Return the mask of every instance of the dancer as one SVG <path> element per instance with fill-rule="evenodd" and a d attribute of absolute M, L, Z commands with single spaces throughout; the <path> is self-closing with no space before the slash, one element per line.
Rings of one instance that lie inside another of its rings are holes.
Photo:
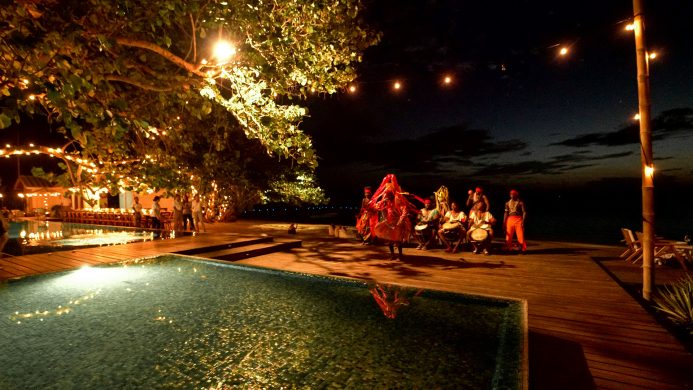
<path fill-rule="evenodd" d="M 526 242 L 524 236 L 524 222 L 526 218 L 526 209 L 523 201 L 519 197 L 519 192 L 514 189 L 510 191 L 510 200 L 505 205 L 505 209 L 503 226 L 506 232 L 506 249 L 511 251 L 512 247 L 513 236 L 517 235 L 517 241 L 523 254 L 526 250 Z"/>
<path fill-rule="evenodd" d="M 371 231 L 375 236 L 384 240 L 388 243 L 391 259 L 403 258 L 402 247 L 404 241 L 408 239 L 411 233 L 411 222 L 408 217 L 410 212 L 415 213 L 419 210 L 407 200 L 397 182 L 396 177 L 392 174 L 388 174 L 383 180 L 369 203 L 369 207 L 376 211 L 380 212 L 380 220 L 376 223 L 371 225 Z M 398 255 L 395 254 L 394 247 L 397 246 L 398 251 Z M 371 224 L 375 220 L 371 218 Z"/>
<path fill-rule="evenodd" d="M 357 219 L 356 225 L 357 231 L 361 237 L 362 241 L 362 245 L 367 245 L 372 243 L 371 218 L 375 218 L 375 222 L 377 222 L 377 213 L 369 207 L 369 205 L 371 198 L 372 192 L 370 187 L 364 187 L 364 198 L 362 199 L 361 206 Z"/>

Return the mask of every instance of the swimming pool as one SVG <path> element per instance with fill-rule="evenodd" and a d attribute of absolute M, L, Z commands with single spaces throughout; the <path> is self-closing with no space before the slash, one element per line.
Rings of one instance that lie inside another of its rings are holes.
<path fill-rule="evenodd" d="M 372 285 L 357 281 L 306 275 L 166 255 L 131 263 L 36 276 L 8 282 L 0 292 L 0 388 L 229 388 L 239 386 L 257 388 L 305 387 L 412 388 L 521 388 L 523 384 L 524 305 L 517 301 Z"/>
<path fill-rule="evenodd" d="M 40 253 L 72 249 L 76 247 L 83 247 L 122 244 L 140 241 L 146 241 L 154 239 L 153 232 L 140 229 L 124 227 L 82 224 L 47 221 L 39 221 L 26 220 L 10 222 L 9 231 L 9 240 L 2 252 L 17 256 L 27 254 Z"/>

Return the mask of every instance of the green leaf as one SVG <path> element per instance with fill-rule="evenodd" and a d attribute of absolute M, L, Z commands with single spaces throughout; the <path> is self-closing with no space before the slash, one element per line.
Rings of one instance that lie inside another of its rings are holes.
<path fill-rule="evenodd" d="M 4 129 L 5 128 L 9 127 L 12 123 L 12 122 L 11 118 L 4 113 L 0 113 L 0 128 Z"/>

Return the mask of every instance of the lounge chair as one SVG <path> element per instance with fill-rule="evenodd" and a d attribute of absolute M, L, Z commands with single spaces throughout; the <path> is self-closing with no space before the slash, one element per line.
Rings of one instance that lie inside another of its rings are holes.
<path fill-rule="evenodd" d="M 688 272 L 686 262 L 687 254 L 692 252 L 693 246 L 688 245 L 687 243 L 683 241 L 667 240 L 655 237 L 654 244 L 654 254 L 655 258 L 662 257 L 667 254 L 671 254 L 678 261 L 685 272 Z M 642 247 L 641 243 L 643 238 L 643 232 L 636 232 L 638 239 L 638 245 Z M 640 254 L 633 262 L 639 261 L 642 257 L 642 248 Z"/>
<path fill-rule="evenodd" d="M 624 241 L 627 247 L 625 251 L 620 255 L 621 258 L 625 258 L 625 261 L 629 261 L 636 262 L 642 258 L 642 246 L 639 240 L 636 239 L 634 234 L 632 230 L 625 228 L 621 228 L 622 233 L 624 237 Z"/>

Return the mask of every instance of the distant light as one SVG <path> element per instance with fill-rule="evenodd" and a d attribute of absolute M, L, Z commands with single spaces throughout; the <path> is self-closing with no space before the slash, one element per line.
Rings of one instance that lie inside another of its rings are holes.
<path fill-rule="evenodd" d="M 217 60 L 222 62 L 227 60 L 236 54 L 236 48 L 229 42 L 224 40 L 220 40 L 215 44 L 214 49 L 214 55 Z"/>
<path fill-rule="evenodd" d="M 649 59 L 653 59 L 657 58 L 657 54 L 656 52 L 652 52 L 648 54 Z"/>
<path fill-rule="evenodd" d="M 36 99 L 36 96 L 32 94 L 28 96 L 28 99 L 33 101 L 34 100 Z"/>
<path fill-rule="evenodd" d="M 205 59 L 202 59 L 201 62 L 202 65 L 205 65 L 209 62 Z"/>
<path fill-rule="evenodd" d="M 401 88 L 401 83 L 398 81 L 397 81 L 393 84 L 393 88 L 396 90 L 402 89 Z"/>
<path fill-rule="evenodd" d="M 449 76 L 445 76 L 443 80 L 444 84 L 451 84 L 452 82 L 452 77 Z"/>
<path fill-rule="evenodd" d="M 569 50 L 567 49 L 569 48 L 563 47 L 562 47 L 559 52 L 560 55 L 563 56 L 567 55 Z"/>
<path fill-rule="evenodd" d="M 29 144 L 30 147 L 34 147 L 35 145 L 32 143 Z"/>
<path fill-rule="evenodd" d="M 6 144 L 5 146 L 6 148 L 10 148 L 12 146 L 10 144 Z"/>
<path fill-rule="evenodd" d="M 633 31 L 635 29 L 635 25 L 632 23 L 627 25 L 626 24 L 625 30 L 629 31 Z"/>
<path fill-rule="evenodd" d="M 355 93 L 356 91 L 356 86 L 352 85 L 350 85 L 348 89 L 350 93 Z"/>
<path fill-rule="evenodd" d="M 640 115 L 641 114 L 637 113 L 633 116 L 633 120 L 638 121 L 640 120 Z"/>

